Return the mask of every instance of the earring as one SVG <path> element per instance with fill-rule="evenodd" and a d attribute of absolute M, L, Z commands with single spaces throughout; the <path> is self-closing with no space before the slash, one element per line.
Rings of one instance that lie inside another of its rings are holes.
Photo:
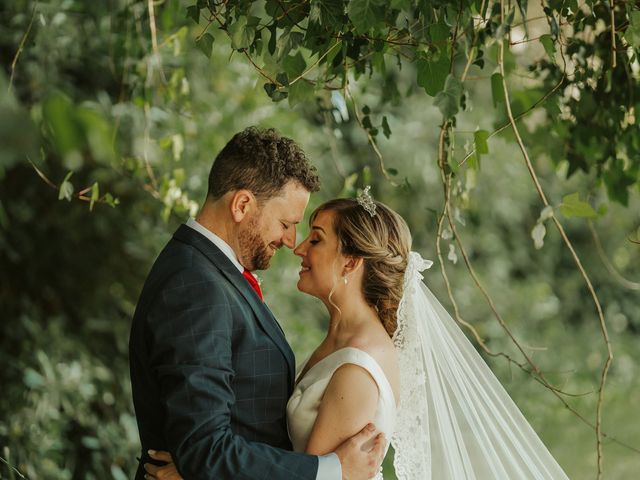
<path fill-rule="evenodd" d="M 348 282 L 348 280 L 346 274 L 343 278 L 343 279 L 345 286 Z"/>

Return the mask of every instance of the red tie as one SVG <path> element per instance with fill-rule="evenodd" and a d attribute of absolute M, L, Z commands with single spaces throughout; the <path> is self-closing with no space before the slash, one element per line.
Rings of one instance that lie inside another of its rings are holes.
<path fill-rule="evenodd" d="M 244 277 L 255 291 L 261 300 L 263 300 L 263 297 L 260 286 L 256 278 L 251 272 L 246 269 L 245 269 L 242 274 Z"/>

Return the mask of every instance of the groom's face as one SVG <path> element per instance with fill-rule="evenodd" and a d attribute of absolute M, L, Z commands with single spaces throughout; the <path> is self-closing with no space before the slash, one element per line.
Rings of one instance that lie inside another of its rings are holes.
<path fill-rule="evenodd" d="M 283 188 L 280 194 L 264 202 L 261 206 L 260 210 L 247 220 L 239 235 L 239 244 L 240 248 L 239 259 L 242 265 L 249 270 L 264 270 L 269 267 L 271 259 L 277 250 L 284 245 L 289 248 L 294 248 L 296 239 L 296 226 L 303 218 L 305 209 L 309 200 L 310 193 L 297 182 L 289 181 Z"/>

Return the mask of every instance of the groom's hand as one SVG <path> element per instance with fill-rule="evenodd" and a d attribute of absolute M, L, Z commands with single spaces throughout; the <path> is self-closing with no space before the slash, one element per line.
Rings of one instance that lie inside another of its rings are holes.
<path fill-rule="evenodd" d="M 335 451 L 340 460 L 343 480 L 366 480 L 375 477 L 378 472 L 383 459 L 386 445 L 386 440 L 384 434 L 378 431 L 373 424 L 369 424 L 355 435 L 341 444 Z"/>
<path fill-rule="evenodd" d="M 158 461 L 165 462 L 165 466 L 158 466 L 148 463 L 143 464 L 146 472 L 144 476 L 146 480 L 183 480 L 174 463 L 170 453 L 170 452 L 149 450 L 148 453 L 151 458 Z"/>

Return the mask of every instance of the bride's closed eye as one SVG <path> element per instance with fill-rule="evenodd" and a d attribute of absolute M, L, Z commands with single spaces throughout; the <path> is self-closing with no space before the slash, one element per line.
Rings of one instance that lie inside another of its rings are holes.
<path fill-rule="evenodd" d="M 315 240 L 310 240 L 309 243 L 313 245 L 317 244 L 317 242 L 318 244 L 320 240 L 314 239 Z"/>

